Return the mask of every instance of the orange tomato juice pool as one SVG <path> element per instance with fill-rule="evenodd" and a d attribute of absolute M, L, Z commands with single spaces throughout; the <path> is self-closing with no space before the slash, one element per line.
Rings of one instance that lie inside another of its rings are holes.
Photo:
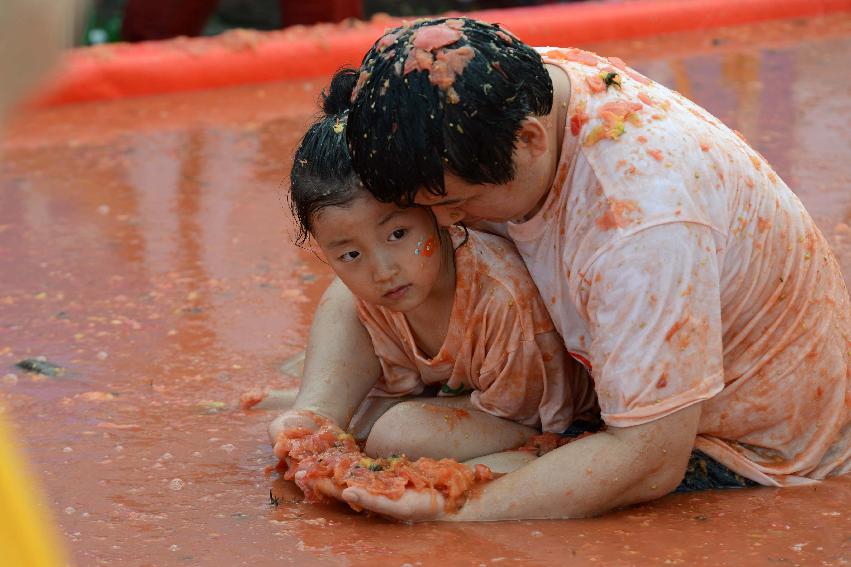
<path fill-rule="evenodd" d="M 272 413 L 239 409 L 239 394 L 254 387 L 292 387 L 299 382 L 280 370 L 304 345 L 312 313 L 331 273 L 310 251 L 293 247 L 284 184 L 294 146 L 313 115 L 321 79 L 52 108 L 23 115 L 11 126 L 0 173 L 0 323 L 0 402 L 30 460 L 75 565 L 554 565 L 771 565 L 775 564 L 844 565 L 851 561 L 851 478 L 834 479 L 812 487 L 779 490 L 766 488 L 675 495 L 590 520 L 404 525 L 358 515 L 341 506 L 305 504 L 294 484 L 262 475 L 274 459 L 264 431 Z M 851 53 L 851 16 L 840 14 L 825 18 L 786 21 L 582 47 L 623 58 L 641 72 L 697 101 L 747 138 L 797 192 L 835 249 L 847 280 L 851 274 L 851 105 L 848 60 Z M 20 372 L 14 362 L 39 355 L 67 369 L 54 378 Z M 279 500 L 277 508 L 270 504 L 270 489 Z"/>

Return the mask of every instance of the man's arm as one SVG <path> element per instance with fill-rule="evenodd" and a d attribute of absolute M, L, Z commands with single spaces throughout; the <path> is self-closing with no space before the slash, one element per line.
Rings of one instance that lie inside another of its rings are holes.
<path fill-rule="evenodd" d="M 613 428 L 567 445 L 492 483 L 479 498 L 472 500 L 454 517 L 446 518 L 462 521 L 538 518 L 558 518 L 591 516 L 622 506 L 656 499 L 674 490 L 682 480 L 695 439 L 700 415 L 698 404 L 652 422 L 627 428 Z"/>
<path fill-rule="evenodd" d="M 292 409 L 282 414 L 269 425 L 270 438 L 274 444 L 278 432 L 296 418 L 297 412 L 307 410 L 332 419 L 341 427 L 346 427 L 355 411 L 380 376 L 380 365 L 374 351 L 370 337 L 358 318 L 354 298 L 351 293 L 339 280 L 335 280 L 324 293 L 315 313 L 306 351 L 302 383 Z"/>
<path fill-rule="evenodd" d="M 627 428 L 612 428 L 566 445 L 488 484 L 456 514 L 443 515 L 441 506 L 435 506 L 433 495 L 423 492 L 410 491 L 398 501 L 371 495 L 362 490 L 349 488 L 342 493 L 345 500 L 378 513 L 409 521 L 486 521 L 535 518 L 548 519 L 585 517 L 603 513 L 611 509 L 658 498 L 674 490 L 683 477 L 695 439 L 700 415 L 700 403 L 652 422 Z"/>

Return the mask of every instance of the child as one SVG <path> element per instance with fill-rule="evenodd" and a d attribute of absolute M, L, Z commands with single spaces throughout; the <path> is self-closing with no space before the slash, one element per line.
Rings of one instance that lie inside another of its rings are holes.
<path fill-rule="evenodd" d="M 345 140 L 346 113 L 331 115 L 342 106 L 326 97 L 326 116 L 311 126 L 296 152 L 291 178 L 291 207 L 299 228 L 299 245 L 312 236 L 335 273 L 356 298 L 358 316 L 367 330 L 380 363 L 380 376 L 376 374 L 370 400 L 362 406 L 357 420 L 368 433 L 365 452 L 378 457 L 400 452 L 412 457 L 445 457 L 465 460 L 516 447 L 539 430 L 562 433 L 576 417 L 596 409 L 593 389 L 584 371 L 570 359 L 521 260 L 511 244 L 498 237 L 456 227 L 440 228 L 428 209 L 379 202 L 362 188 L 350 165 Z M 341 395 L 353 406 L 362 402 L 358 388 L 340 385 L 333 403 L 339 405 Z M 396 404 L 375 402 L 375 398 L 391 398 L 395 401 L 436 391 L 436 396 Z M 333 414 L 314 399 L 310 408 L 315 414 Z M 353 80 L 355 75 L 342 73 L 334 80 Z M 469 398 L 451 398 L 470 391 Z"/>

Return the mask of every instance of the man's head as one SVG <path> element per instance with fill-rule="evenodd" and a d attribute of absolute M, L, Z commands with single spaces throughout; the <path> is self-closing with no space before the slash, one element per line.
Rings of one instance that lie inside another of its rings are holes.
<path fill-rule="evenodd" d="M 390 31 L 377 42 L 364 58 L 358 82 L 352 94 L 353 105 L 348 121 L 347 136 L 353 164 L 365 186 L 380 200 L 408 204 L 425 197 L 446 196 L 446 184 L 479 185 L 505 185 L 514 179 L 517 172 L 514 147 L 522 140 L 524 124 L 530 116 L 545 116 L 552 110 L 553 84 L 538 53 L 497 26 L 469 19 L 445 18 L 417 22 Z"/>

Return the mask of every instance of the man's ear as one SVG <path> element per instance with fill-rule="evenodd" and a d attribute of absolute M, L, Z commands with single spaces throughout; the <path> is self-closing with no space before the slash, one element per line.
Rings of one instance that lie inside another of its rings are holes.
<path fill-rule="evenodd" d="M 530 153 L 531 157 L 536 158 L 545 154 L 548 150 L 549 140 L 546 129 L 539 119 L 531 116 L 525 119 L 521 122 L 517 137 L 517 149 L 524 149 Z"/>

